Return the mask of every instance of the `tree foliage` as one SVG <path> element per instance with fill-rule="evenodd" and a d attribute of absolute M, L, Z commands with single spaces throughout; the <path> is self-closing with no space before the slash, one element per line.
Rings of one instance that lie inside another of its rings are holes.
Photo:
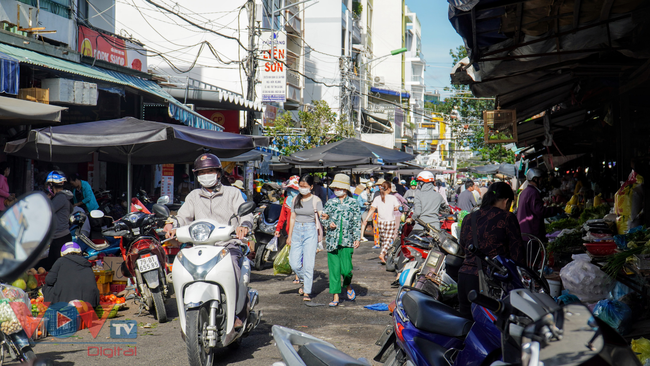
<path fill-rule="evenodd" d="M 515 156 L 513 152 L 504 148 L 504 144 L 485 144 L 484 139 L 483 116 L 483 110 L 490 110 L 495 108 L 494 101 L 487 99 L 468 99 L 471 98 L 476 98 L 467 85 L 451 85 L 444 90 L 454 92 L 453 98 L 448 98 L 439 104 L 429 106 L 435 111 L 445 114 L 445 120 L 452 129 L 453 136 L 458 140 L 459 145 L 468 146 L 474 151 L 478 152 L 482 160 L 492 162 L 507 163 L 514 163 Z M 459 46 L 455 49 L 450 50 L 454 65 L 459 61 L 467 56 L 467 51 L 464 46 Z M 451 118 L 452 112 L 455 108 L 458 112 L 460 118 Z"/>
<path fill-rule="evenodd" d="M 272 144 L 284 155 L 289 155 L 295 152 L 304 150 L 334 142 L 347 138 L 355 136 L 355 132 L 353 127 L 344 116 L 339 116 L 334 112 L 330 108 L 326 101 L 314 101 L 314 106 L 311 110 L 298 112 L 298 121 L 294 121 L 293 116 L 290 112 L 286 112 L 277 117 L 273 127 L 266 128 L 266 135 L 272 137 Z M 304 134 L 296 132 L 295 128 L 300 128 L 304 129 Z"/>

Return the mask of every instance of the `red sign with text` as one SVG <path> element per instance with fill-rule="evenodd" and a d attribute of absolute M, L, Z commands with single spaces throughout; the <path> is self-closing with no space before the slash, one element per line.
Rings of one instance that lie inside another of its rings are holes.
<path fill-rule="evenodd" d="M 78 51 L 84 56 L 93 57 L 93 58 L 136 70 L 146 72 L 146 53 L 142 47 L 135 44 L 117 37 L 95 31 L 83 26 L 78 26 Z"/>
<path fill-rule="evenodd" d="M 223 127 L 225 132 L 230 132 L 239 134 L 239 110 L 198 110 L 197 113 L 198 113 Z"/>

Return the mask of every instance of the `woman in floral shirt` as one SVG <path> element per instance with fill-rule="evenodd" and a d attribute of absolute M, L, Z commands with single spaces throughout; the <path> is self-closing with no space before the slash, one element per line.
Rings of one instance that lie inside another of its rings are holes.
<path fill-rule="evenodd" d="M 351 285 L 352 277 L 352 256 L 354 248 L 358 248 L 361 233 L 360 228 L 361 216 L 359 206 L 350 191 L 350 177 L 344 174 L 337 174 L 330 186 L 337 198 L 328 200 L 323 210 L 322 222 L 326 235 L 326 249 L 328 253 L 329 283 L 329 291 L 333 296 L 333 301 L 328 305 L 335 308 L 340 302 L 339 295 L 343 287 L 347 287 L 347 298 L 352 301 L 356 298 L 356 294 Z M 343 276 L 343 284 L 340 283 Z"/>

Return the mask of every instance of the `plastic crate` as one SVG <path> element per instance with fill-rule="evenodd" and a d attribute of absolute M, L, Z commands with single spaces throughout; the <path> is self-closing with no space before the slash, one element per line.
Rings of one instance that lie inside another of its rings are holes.
<path fill-rule="evenodd" d="M 49 307 L 44 316 L 44 319 L 47 319 L 46 327 L 48 335 L 57 336 L 63 336 L 75 333 L 78 329 L 78 314 L 77 309 L 73 306 L 67 305 L 62 307 L 55 304 Z M 70 319 L 69 321 L 59 327 L 57 321 L 60 314 Z"/>
<path fill-rule="evenodd" d="M 111 285 L 110 283 L 107 283 L 103 284 L 97 284 L 100 294 L 101 295 L 106 295 L 111 293 Z"/>
<path fill-rule="evenodd" d="M 38 327 L 36 328 L 32 334 L 32 339 L 36 341 L 37 340 L 43 339 L 47 337 L 48 336 L 47 329 L 48 319 L 43 317 L 38 323 Z M 34 319 L 38 320 L 37 318 Z M 39 334 L 40 331 L 40 336 Z"/>
<path fill-rule="evenodd" d="M 47 272 L 43 274 L 36 274 L 35 277 L 37 281 L 37 286 L 40 287 L 44 286 L 45 284 L 45 279 L 47 275 Z"/>
<path fill-rule="evenodd" d="M 91 310 L 84 313 L 79 314 L 78 321 L 78 330 L 87 329 L 87 328 L 91 328 L 93 324 L 93 320 L 96 320 L 97 318 L 96 312 L 93 310 Z"/>
<path fill-rule="evenodd" d="M 105 271 L 94 271 L 95 277 L 95 279 L 98 285 L 103 284 L 110 284 L 112 281 L 113 275 L 113 271 L 107 270 L 103 270 Z"/>
<path fill-rule="evenodd" d="M 110 285 L 110 292 L 113 293 L 118 293 L 126 289 L 126 284 L 118 284 L 114 283 Z"/>

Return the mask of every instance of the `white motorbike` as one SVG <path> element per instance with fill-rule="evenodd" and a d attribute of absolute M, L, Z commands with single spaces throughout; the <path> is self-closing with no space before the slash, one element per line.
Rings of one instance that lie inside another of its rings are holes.
<path fill-rule="evenodd" d="M 176 237 L 179 242 L 194 244 L 192 247 L 183 249 L 178 253 L 173 263 L 172 278 L 180 319 L 182 336 L 186 343 L 190 366 L 205 366 L 213 364 L 215 349 L 230 346 L 238 346 L 246 335 L 259 324 L 261 314 L 253 310 L 258 302 L 258 291 L 249 288 L 251 264 L 246 257 L 247 246 L 242 245 L 243 254 L 240 261 L 241 272 L 240 277 L 236 279 L 230 252 L 225 246 L 233 240 L 236 226 L 230 226 L 231 221 L 253 212 L 256 206 L 254 202 L 246 202 L 239 207 L 238 213 L 231 218 L 228 224 L 219 223 L 213 220 L 198 220 L 189 225 L 176 229 Z M 242 327 L 235 327 L 236 314 L 240 314 L 245 310 L 246 315 Z"/>

